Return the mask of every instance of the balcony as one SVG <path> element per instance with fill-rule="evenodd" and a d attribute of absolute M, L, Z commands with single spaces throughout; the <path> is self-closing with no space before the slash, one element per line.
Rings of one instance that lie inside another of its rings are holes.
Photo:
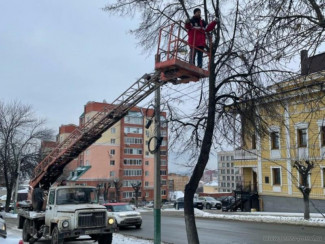
<path fill-rule="evenodd" d="M 235 150 L 235 153 L 234 160 L 257 160 L 257 150 L 255 149 L 251 149 L 253 150 Z"/>
<path fill-rule="evenodd" d="M 251 192 L 256 192 L 258 191 L 257 186 L 257 182 L 245 181 L 239 181 L 237 182 L 236 183 L 236 191 Z"/>

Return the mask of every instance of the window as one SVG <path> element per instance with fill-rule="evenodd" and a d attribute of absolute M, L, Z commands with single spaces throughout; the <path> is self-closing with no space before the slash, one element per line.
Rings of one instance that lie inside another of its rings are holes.
<path fill-rule="evenodd" d="M 279 149 L 279 132 L 271 132 L 270 137 L 271 135 L 271 149 L 274 150 L 275 150 Z"/>
<path fill-rule="evenodd" d="M 167 141 L 165 140 L 163 140 L 161 144 L 161 146 L 167 146 Z"/>
<path fill-rule="evenodd" d="M 253 137 L 250 139 L 252 139 L 251 142 L 252 142 L 251 147 L 252 149 L 256 149 L 256 135 L 255 134 L 251 136 Z"/>
<path fill-rule="evenodd" d="M 222 167 L 225 167 L 225 163 L 222 163 Z"/>
<path fill-rule="evenodd" d="M 224 182 L 226 180 L 226 176 L 224 176 L 222 178 Z"/>
<path fill-rule="evenodd" d="M 115 160 L 110 160 L 110 165 L 114 166 L 115 164 Z"/>
<path fill-rule="evenodd" d="M 115 155 L 115 149 L 111 149 L 110 152 L 111 155 Z"/>
<path fill-rule="evenodd" d="M 136 148 L 125 148 L 124 150 L 124 154 L 137 155 L 142 155 L 142 149 Z"/>
<path fill-rule="evenodd" d="M 124 180 L 123 183 L 123 187 L 132 187 L 132 184 L 138 184 L 142 182 L 139 180 Z"/>
<path fill-rule="evenodd" d="M 149 156 L 149 152 L 147 150 L 145 153 L 146 156 Z"/>
<path fill-rule="evenodd" d="M 234 169 L 231 169 L 231 174 L 234 174 Z"/>
<path fill-rule="evenodd" d="M 235 180 L 234 176 L 231 176 L 233 182 Z"/>
<path fill-rule="evenodd" d="M 86 160 L 86 162 L 85 166 L 89 166 L 90 164 L 89 160 Z"/>
<path fill-rule="evenodd" d="M 127 144 L 142 144 L 143 142 L 142 138 L 132 137 L 124 137 L 124 143 Z"/>
<path fill-rule="evenodd" d="M 110 171 L 110 177 L 114 177 L 115 175 L 115 171 Z"/>
<path fill-rule="evenodd" d="M 166 130 L 162 130 L 161 132 L 161 136 L 164 137 L 168 136 L 167 135 L 167 131 Z"/>
<path fill-rule="evenodd" d="M 142 134 L 143 129 L 140 127 L 124 127 L 124 133 L 129 133 L 138 134 Z"/>
<path fill-rule="evenodd" d="M 161 185 L 166 185 L 167 183 L 167 181 L 165 180 L 161 180 Z"/>
<path fill-rule="evenodd" d="M 143 118 L 141 117 L 135 117 L 127 116 L 124 118 L 124 122 L 128 124 L 135 124 L 142 125 L 143 123 Z"/>
<path fill-rule="evenodd" d="M 230 167 L 230 165 L 231 164 L 227 163 L 227 167 Z"/>
<path fill-rule="evenodd" d="M 148 138 L 150 135 L 150 134 L 149 130 L 146 130 L 145 133 Z"/>
<path fill-rule="evenodd" d="M 125 164 L 123 165 L 142 165 L 142 160 L 140 159 L 124 159 L 123 163 Z"/>
<path fill-rule="evenodd" d="M 145 194 L 145 198 L 146 196 L 148 199 L 149 195 L 149 192 L 146 192 Z"/>
<path fill-rule="evenodd" d="M 325 168 L 321 168 L 322 172 L 323 180 L 323 186 L 325 189 Z"/>
<path fill-rule="evenodd" d="M 166 166 L 167 165 L 167 161 L 165 160 L 161 160 L 161 166 Z"/>
<path fill-rule="evenodd" d="M 231 167 L 234 167 L 234 163 L 231 163 Z M 232 157 L 233 157 L 233 156 L 232 155 Z"/>
<path fill-rule="evenodd" d="M 229 158 L 230 158 L 229 156 L 226 156 L 226 160 L 229 161 Z M 228 164 L 227 165 L 228 165 Z M 229 167 L 229 166 L 228 166 Z"/>
<path fill-rule="evenodd" d="M 227 180 L 230 180 L 230 176 L 227 176 Z"/>
<path fill-rule="evenodd" d="M 145 176 L 149 176 L 149 171 L 145 171 Z"/>
<path fill-rule="evenodd" d="M 124 170 L 124 176 L 142 176 L 142 170 L 140 169 L 131 169 L 133 170 L 129 169 L 131 170 Z"/>
<path fill-rule="evenodd" d="M 149 186 L 149 182 L 147 181 L 145 181 L 145 186 L 148 187 Z"/>
<path fill-rule="evenodd" d="M 267 176 L 265 176 L 265 183 L 268 184 L 269 184 L 269 177 Z"/>
<path fill-rule="evenodd" d="M 307 129 L 298 129 L 298 146 L 301 147 L 307 147 Z"/>
<path fill-rule="evenodd" d="M 111 133 L 114 134 L 116 133 L 116 128 L 114 127 L 112 128 L 111 129 Z"/>
<path fill-rule="evenodd" d="M 123 198 L 130 198 L 135 197 L 135 192 L 134 191 L 130 192 L 125 192 L 124 190 L 123 194 Z M 139 191 L 138 196 L 141 196 L 141 192 L 140 193 Z"/>
<path fill-rule="evenodd" d="M 161 195 L 165 196 L 166 194 L 166 190 L 162 189 L 164 190 L 161 190 Z"/>
<path fill-rule="evenodd" d="M 145 161 L 145 165 L 149 166 L 147 165 L 149 165 L 149 161 Z"/>
<path fill-rule="evenodd" d="M 55 191 L 53 190 L 51 191 L 50 191 L 48 203 L 50 205 L 54 204 L 55 195 Z"/>
<path fill-rule="evenodd" d="M 167 155 L 167 151 L 161 151 L 161 156 L 166 156 Z"/>
<path fill-rule="evenodd" d="M 325 126 L 323 126 L 320 128 L 321 138 L 321 146 L 324 147 L 325 147 Z"/>
<path fill-rule="evenodd" d="M 281 185 L 281 169 L 279 168 L 272 168 L 273 184 L 274 185 Z"/>
<path fill-rule="evenodd" d="M 230 169 L 227 169 L 227 174 L 230 174 Z"/>
<path fill-rule="evenodd" d="M 115 138 L 111 138 L 111 144 L 115 144 L 116 141 Z"/>
<path fill-rule="evenodd" d="M 160 175 L 167 175 L 167 171 L 165 170 L 160 170 Z"/>
<path fill-rule="evenodd" d="M 231 156 L 231 160 L 234 160 L 234 156 Z"/>

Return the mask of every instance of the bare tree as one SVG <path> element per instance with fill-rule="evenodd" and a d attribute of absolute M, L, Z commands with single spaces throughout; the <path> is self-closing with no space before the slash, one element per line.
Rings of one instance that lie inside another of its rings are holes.
<path fill-rule="evenodd" d="M 304 203 L 305 207 L 304 214 L 304 219 L 308 220 L 310 217 L 309 198 L 309 197 L 311 190 L 311 186 L 309 186 L 308 182 L 308 178 L 311 173 L 311 172 L 315 165 L 314 166 L 314 162 L 311 162 L 307 160 L 303 161 L 295 161 L 293 167 L 297 169 L 301 177 L 301 183 L 299 187 L 299 189 L 303 195 Z"/>
<path fill-rule="evenodd" d="M 114 178 L 113 183 L 115 190 L 115 197 L 116 197 L 115 201 L 118 202 L 120 201 L 120 189 L 122 186 L 123 185 L 122 182 L 121 183 L 119 179 L 115 179 Z"/>
<path fill-rule="evenodd" d="M 111 183 L 110 182 L 106 182 L 104 183 L 103 184 L 103 189 L 104 201 L 106 202 L 108 200 L 108 196 L 109 190 L 111 186 Z"/>
<path fill-rule="evenodd" d="M 35 117 L 30 106 L 24 105 L 19 102 L 6 103 L 0 102 L 0 169 L 3 173 L 7 190 L 7 197 L 5 209 L 8 212 L 12 193 L 19 175 L 24 178 L 30 175 L 37 164 L 40 157 L 39 152 L 39 148 L 41 140 L 51 139 L 52 135 L 52 131 L 44 127 L 45 123 L 44 120 L 40 120 Z M 21 171 L 17 172 L 20 164 Z"/>
<path fill-rule="evenodd" d="M 140 13 L 141 18 L 139 26 L 130 32 L 138 37 L 139 42 L 147 51 L 156 46 L 158 35 L 158 30 L 163 26 L 189 18 L 189 12 L 198 7 L 204 10 L 205 19 L 209 18 L 208 12 L 219 20 L 217 27 L 212 33 L 212 41 L 209 45 L 211 49 L 210 68 L 210 74 L 208 79 L 199 83 L 189 85 L 184 93 L 170 85 L 164 99 L 169 112 L 169 128 L 173 137 L 173 145 L 178 146 L 180 153 L 189 152 L 193 163 L 193 172 L 189 182 L 185 187 L 184 208 L 187 236 L 189 243 L 199 243 L 195 220 L 193 205 L 193 198 L 209 159 L 212 146 L 217 147 L 223 144 L 225 139 L 233 139 L 232 129 L 240 130 L 241 124 L 246 123 L 246 130 L 256 131 L 260 134 L 267 133 L 267 121 L 264 121 L 263 116 L 268 116 L 275 119 L 281 119 L 276 112 L 276 108 L 266 103 L 260 103 L 260 97 L 266 97 L 272 101 L 271 92 L 267 89 L 268 85 L 273 84 L 280 79 L 291 77 L 296 74 L 291 72 L 279 61 L 293 57 L 292 47 L 296 52 L 310 44 L 316 48 L 320 43 L 314 43 L 314 38 L 317 38 L 318 33 L 312 33 L 313 39 L 301 32 L 293 33 L 297 26 L 295 21 L 284 26 L 280 27 L 283 22 L 275 17 L 287 16 L 282 8 L 275 8 L 268 4 L 273 3 L 281 4 L 283 2 L 291 3 L 295 1 L 261 1 L 257 0 L 237 1 L 187 1 L 177 0 L 165 2 L 157 1 L 138 1 L 122 0 L 107 6 L 105 10 L 125 16 Z M 193 104 L 191 109 L 178 108 L 184 104 Z M 177 98 L 171 96 L 174 91 L 182 97 Z M 305 25 L 316 25 L 312 21 Z M 282 15 L 276 15 L 281 10 Z M 299 37 L 297 41 L 294 37 Z"/>
<path fill-rule="evenodd" d="M 135 194 L 135 203 L 136 207 L 138 207 L 138 203 L 139 191 L 141 188 L 141 182 L 137 182 L 139 183 L 132 183 L 132 186 L 134 190 Z"/>

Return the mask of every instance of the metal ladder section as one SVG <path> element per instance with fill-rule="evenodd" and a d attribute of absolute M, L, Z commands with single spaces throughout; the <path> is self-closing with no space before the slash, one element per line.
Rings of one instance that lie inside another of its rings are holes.
<path fill-rule="evenodd" d="M 127 114 L 130 109 L 135 106 L 141 101 L 166 82 L 160 81 L 160 72 L 156 72 L 151 74 L 145 74 L 121 95 L 111 104 L 109 104 L 101 111 L 96 114 L 86 123 L 77 128 L 47 156 L 42 160 L 34 170 L 34 175 L 30 182 L 30 186 L 34 188 L 40 187 L 45 190 L 48 190 L 51 185 L 59 178 L 62 173 L 65 166 L 74 159 L 82 152 L 101 137 L 102 134 Z"/>

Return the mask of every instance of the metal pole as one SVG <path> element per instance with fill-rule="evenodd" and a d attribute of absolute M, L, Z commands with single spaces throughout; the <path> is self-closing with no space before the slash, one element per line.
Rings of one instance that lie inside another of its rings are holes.
<path fill-rule="evenodd" d="M 160 166 L 161 165 L 160 158 L 160 148 L 159 146 L 156 152 L 155 151 L 154 159 L 155 163 L 154 174 L 154 243 L 156 244 L 160 244 L 161 242 L 161 199 Z M 160 86 L 157 90 L 156 88 L 155 97 L 155 129 L 156 135 L 155 135 L 157 140 L 156 143 L 158 143 L 158 140 L 161 136 L 160 128 L 161 130 L 160 121 Z"/>

